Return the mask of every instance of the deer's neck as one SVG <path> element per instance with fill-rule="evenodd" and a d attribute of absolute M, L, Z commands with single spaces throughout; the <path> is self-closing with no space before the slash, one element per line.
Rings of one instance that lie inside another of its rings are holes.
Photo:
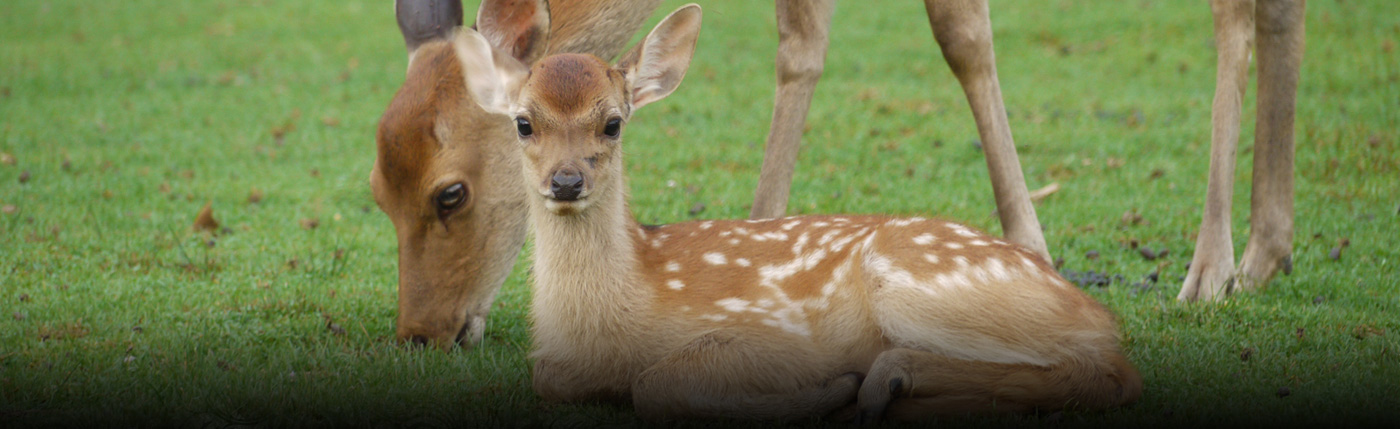
<path fill-rule="evenodd" d="M 633 337 L 646 308 L 652 292 L 641 284 L 634 241 L 630 231 L 637 230 L 636 223 L 626 205 L 625 190 L 604 194 L 582 213 L 570 216 L 560 216 L 548 211 L 536 197 L 531 205 L 531 217 L 535 230 L 534 273 L 535 277 L 532 304 L 536 347 L 541 349 L 553 346 L 579 347 L 578 341 L 589 342 L 589 338 L 621 338 Z"/>

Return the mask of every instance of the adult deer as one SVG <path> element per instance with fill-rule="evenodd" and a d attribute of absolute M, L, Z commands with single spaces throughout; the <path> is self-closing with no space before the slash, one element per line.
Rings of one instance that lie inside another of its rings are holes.
<path fill-rule="evenodd" d="M 1184 301 L 1221 299 L 1231 293 L 1252 290 L 1263 286 L 1279 271 L 1290 273 L 1293 224 L 1294 119 L 1297 89 L 1304 46 L 1304 0 L 1213 0 L 1211 4 L 1214 17 L 1215 35 L 1218 54 L 1216 91 L 1212 109 L 1212 145 L 1209 178 L 1201 225 L 1192 262 L 1178 298 Z M 1240 130 L 1241 113 L 1251 48 L 1257 43 L 1258 61 L 1257 122 L 1255 137 L 1250 236 L 1239 269 L 1235 270 L 1231 225 L 1231 212 L 1236 148 Z"/>
<path fill-rule="evenodd" d="M 621 133 L 636 109 L 663 99 L 679 85 L 689 65 L 700 27 L 700 7 L 688 4 L 669 15 L 614 68 L 593 55 L 553 54 L 529 68 L 472 30 L 462 29 L 455 42 L 464 63 L 479 64 L 466 74 L 468 90 L 483 109 L 513 117 L 519 141 L 516 147 L 535 243 L 532 327 L 535 391 L 548 400 L 576 401 L 629 398 L 644 418 L 729 417 L 784 419 L 823 415 L 855 402 L 862 418 L 918 418 L 929 414 L 1073 408 L 1101 409 L 1133 403 L 1141 393 L 1141 378 L 1122 354 L 1111 312 L 1064 280 L 1035 252 L 946 221 L 875 216 L 813 216 L 741 221 L 702 221 L 660 226 L 638 226 L 627 205 Z"/>
<path fill-rule="evenodd" d="M 473 345 L 481 339 L 490 304 L 507 276 L 524 241 L 523 196 L 513 184 L 515 168 L 502 148 L 513 132 L 470 103 L 459 81 L 463 64 L 446 36 L 463 22 L 461 0 L 396 0 L 396 15 L 411 58 L 407 79 L 382 117 L 378 134 L 378 155 L 371 181 L 377 203 L 394 223 L 399 245 L 399 338 L 420 343 Z M 999 212 L 1008 238 L 1048 257 L 1015 153 L 995 73 L 986 0 L 928 0 L 928 14 L 945 57 L 966 92 L 984 144 Z M 606 59 L 615 56 L 660 2 L 653 0 L 483 0 L 475 27 L 495 46 L 527 64 L 549 52 L 589 53 Z M 834 0 L 776 0 L 780 42 L 777 60 L 778 85 L 771 129 L 752 216 L 758 219 L 783 214 L 808 105 L 823 67 Z"/>

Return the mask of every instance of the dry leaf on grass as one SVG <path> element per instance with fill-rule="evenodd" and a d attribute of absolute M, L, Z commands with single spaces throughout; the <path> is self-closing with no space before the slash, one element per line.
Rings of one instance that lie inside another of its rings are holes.
<path fill-rule="evenodd" d="M 219 227 L 219 222 L 214 218 L 212 210 L 212 202 L 208 202 L 198 213 L 192 227 L 196 231 L 208 231 L 210 232 L 217 231 Z"/>

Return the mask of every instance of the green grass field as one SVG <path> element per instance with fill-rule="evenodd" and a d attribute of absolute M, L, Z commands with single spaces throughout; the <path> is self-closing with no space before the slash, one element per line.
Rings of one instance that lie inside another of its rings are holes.
<path fill-rule="evenodd" d="M 589 426 L 637 423 L 626 406 L 542 404 L 529 388 L 526 262 L 503 288 L 482 346 L 470 352 L 415 351 L 394 343 L 396 253 L 393 228 L 371 199 L 368 182 L 377 119 L 404 76 L 405 54 L 387 1 L 95 1 L 0 2 L 0 323 L 0 426 L 72 424 L 96 420 L 116 425 L 500 425 Z M 1215 58 L 1209 9 L 1204 1 L 995 1 L 991 3 L 1000 77 L 1029 187 L 1058 182 L 1063 189 L 1037 205 L 1051 251 L 1071 269 L 1121 275 L 1122 280 L 1086 289 L 1120 316 L 1125 348 L 1145 378 L 1146 392 L 1136 407 L 1104 413 L 941 419 L 940 424 L 1175 426 L 1245 422 L 1270 426 L 1400 417 L 1400 53 L 1400 8 L 1388 1 L 1315 0 L 1308 5 L 1306 54 L 1298 100 L 1295 271 L 1262 292 L 1218 304 L 1181 304 L 1174 300 L 1189 260 L 1204 198 Z M 977 134 L 962 94 L 938 53 L 919 2 L 882 0 L 839 3 L 827 69 L 813 105 L 790 212 L 932 214 L 999 232 Z M 699 218 L 737 218 L 747 215 L 771 113 L 776 35 L 771 2 L 707 1 L 705 25 L 691 72 L 675 95 L 637 114 L 627 136 L 633 207 L 642 222 L 663 223 Z M 1236 251 L 1246 242 L 1254 112 L 1252 84 L 1245 114 L 1233 214 Z M 217 236 L 190 230 L 195 214 L 208 202 L 223 229 Z M 1134 240 L 1170 255 L 1148 262 L 1126 244 Z M 668 0 L 649 25 L 681 3 Z M 1143 276 L 1160 269 L 1160 282 L 1143 283 Z M 1328 252 L 1347 239 L 1336 261 Z"/>

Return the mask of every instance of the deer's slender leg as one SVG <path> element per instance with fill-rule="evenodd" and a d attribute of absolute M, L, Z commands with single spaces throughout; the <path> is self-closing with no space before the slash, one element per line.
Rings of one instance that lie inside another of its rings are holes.
<path fill-rule="evenodd" d="M 785 212 L 806 118 L 816 85 L 823 72 L 834 0 L 776 0 L 776 13 L 779 35 L 779 45 L 776 58 L 777 84 L 772 122 L 766 143 L 764 160 L 751 212 L 751 219 L 782 217 Z"/>
<path fill-rule="evenodd" d="M 633 383 L 633 400 L 638 413 L 650 421 L 692 417 L 707 418 L 736 418 L 766 420 L 783 420 L 825 415 L 842 406 L 853 402 L 860 382 L 857 374 L 841 374 L 802 349 L 778 338 L 769 338 L 753 333 L 721 330 L 705 334 L 666 357 L 640 374 Z"/>
<path fill-rule="evenodd" d="M 1231 234 L 1231 209 L 1237 141 L 1239 136 L 1242 101 L 1247 81 L 1248 59 L 1254 33 L 1254 0 L 1212 0 L 1217 51 L 1217 83 L 1212 109 L 1212 139 L 1207 194 L 1193 258 L 1178 299 L 1184 301 L 1221 299 L 1227 294 L 1233 281 L 1234 259 Z"/>
<path fill-rule="evenodd" d="M 1298 82 L 1304 46 L 1304 0 L 1261 0 L 1256 7 L 1256 32 L 1258 63 L 1257 127 L 1255 136 L 1250 238 L 1244 252 L 1236 281 L 1239 290 L 1251 290 L 1265 285 L 1278 270 L 1291 271 L 1291 247 L 1293 232 L 1294 117 Z"/>
<path fill-rule="evenodd" d="M 877 357 L 861 387 L 858 398 L 859 420 L 869 422 L 883 417 L 895 420 L 918 420 L 937 415 L 1001 412 L 1026 412 L 1038 409 L 1055 409 L 1080 407 L 1098 409 L 1132 403 L 1141 394 L 1141 379 L 1135 369 L 1120 355 L 1072 358 L 1048 367 L 1020 364 L 969 361 L 914 349 L 893 349 L 882 353 Z"/>
<path fill-rule="evenodd" d="M 973 113 L 985 153 L 998 212 L 1005 236 L 1011 241 L 1029 248 L 1050 261 L 1042 230 L 1031 201 L 1016 151 L 1004 105 L 997 75 L 988 6 L 985 0 L 925 0 L 929 19 L 936 39 L 941 48 L 943 56 L 962 86 Z"/>

